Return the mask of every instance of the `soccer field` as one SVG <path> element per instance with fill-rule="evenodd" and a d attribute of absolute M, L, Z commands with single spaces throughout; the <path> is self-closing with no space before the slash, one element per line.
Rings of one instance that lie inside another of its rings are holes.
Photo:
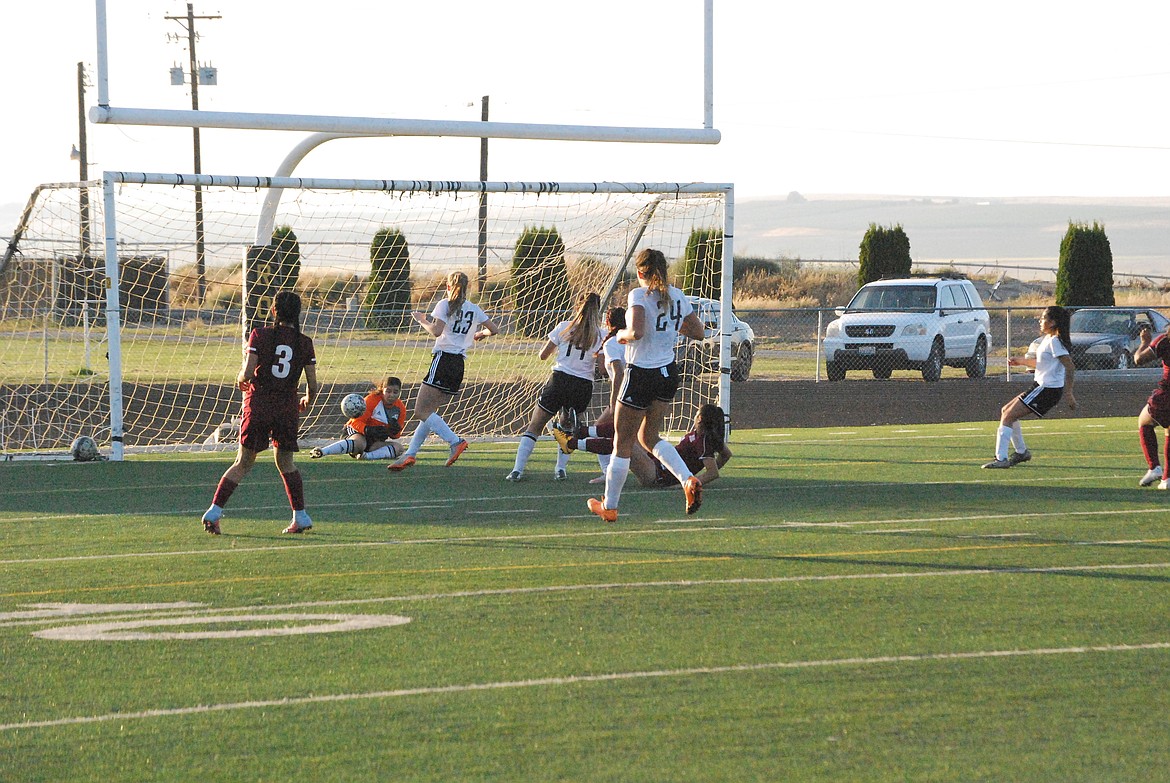
<path fill-rule="evenodd" d="M 733 459 L 695 517 L 684 516 L 682 492 L 627 487 L 617 525 L 603 525 L 584 508 L 596 462 L 575 454 L 567 483 L 552 482 L 555 444 L 540 443 L 522 483 L 503 482 L 514 457 L 514 443 L 474 443 L 454 468 L 443 468 L 446 449 L 431 445 L 403 475 L 342 457 L 300 462 L 315 530 L 301 537 L 279 535 L 291 515 L 268 454 L 234 495 L 217 538 L 204 534 L 199 518 L 230 455 L 134 457 L 126 462 L 0 464 L 0 779 L 7 781 L 363 780 L 782 781 L 1159 780 L 1170 766 L 1170 538 L 1166 492 L 1136 488 L 1144 469 L 1132 418 L 1025 422 L 1032 461 L 1007 471 L 979 470 L 992 452 L 995 423 L 735 432 Z"/>

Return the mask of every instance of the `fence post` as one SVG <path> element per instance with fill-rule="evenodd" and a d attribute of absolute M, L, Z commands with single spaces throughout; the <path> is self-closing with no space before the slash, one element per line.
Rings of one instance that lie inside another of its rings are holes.
<path fill-rule="evenodd" d="M 1010 381 L 1011 368 L 1010 364 L 1012 343 L 1011 345 L 1011 330 L 1012 310 L 1010 306 L 1006 309 L 1005 324 L 1005 382 Z"/>
<path fill-rule="evenodd" d="M 822 350 L 823 320 L 823 308 L 818 307 L 817 312 L 817 328 L 815 344 L 816 344 L 814 375 L 814 382 L 821 382 L 820 374 Z"/>

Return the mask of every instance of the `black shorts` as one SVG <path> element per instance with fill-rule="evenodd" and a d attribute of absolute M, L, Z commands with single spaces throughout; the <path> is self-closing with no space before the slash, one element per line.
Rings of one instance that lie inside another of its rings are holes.
<path fill-rule="evenodd" d="M 463 354 L 451 353 L 439 351 L 433 354 L 432 361 L 423 383 L 446 393 L 453 395 L 460 390 L 464 375 L 465 358 Z"/>
<path fill-rule="evenodd" d="M 1063 394 L 1063 387 L 1040 387 L 1034 383 L 1030 390 L 1019 395 L 1018 399 L 1035 414 L 1042 417 L 1060 402 Z"/>
<path fill-rule="evenodd" d="M 628 366 L 618 397 L 622 405 L 639 410 L 647 410 L 655 401 L 672 402 L 679 388 L 680 380 L 678 366 L 674 361 L 664 367 L 648 369 L 632 365 Z"/>
<path fill-rule="evenodd" d="M 361 436 L 366 439 L 366 451 L 370 451 L 370 446 L 384 440 L 391 440 L 389 427 L 383 425 L 367 424 L 366 430 Z M 359 432 L 352 427 L 345 427 L 345 433 L 348 435 L 355 435 Z"/>
<path fill-rule="evenodd" d="M 563 408 L 567 407 L 582 415 L 588 408 L 592 400 L 593 382 L 558 370 L 553 372 L 540 393 L 537 403 L 539 407 L 547 413 L 555 415 Z"/>

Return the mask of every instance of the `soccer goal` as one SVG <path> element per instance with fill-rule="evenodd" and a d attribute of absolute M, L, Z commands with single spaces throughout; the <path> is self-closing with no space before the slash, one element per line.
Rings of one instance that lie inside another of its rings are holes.
<path fill-rule="evenodd" d="M 459 269 L 471 279 L 471 295 L 503 328 L 503 333 L 478 344 L 469 353 L 464 389 L 443 413 L 458 433 L 479 438 L 514 437 L 522 430 L 551 367 L 536 355 L 553 325 L 569 316 L 577 293 L 596 290 L 607 306 L 622 304 L 634 280 L 632 259 L 642 247 L 660 248 L 673 261 L 672 280 L 690 295 L 719 300 L 730 310 L 733 188 L 724 184 L 448 182 L 314 179 L 107 172 L 101 182 L 43 186 L 33 194 L 0 264 L 0 439 L 5 455 L 64 450 L 77 435 L 89 435 L 119 459 L 124 449 L 225 447 L 234 441 L 242 399 L 233 384 L 247 331 L 265 318 L 274 293 L 290 287 L 303 295 L 302 329 L 316 342 L 323 395 L 302 420 L 303 441 L 334 439 L 345 421 L 337 401 L 389 374 L 402 378 L 408 407 L 429 362 L 433 340 L 408 316 L 411 309 L 428 311 L 444 292 L 445 274 Z M 696 405 L 714 400 L 730 413 L 729 336 L 713 332 L 704 344 L 680 347 L 685 383 L 667 423 L 673 431 L 687 428 Z M 195 245 L 195 187 L 201 189 L 203 241 Z M 608 381 L 598 382 L 591 416 L 608 400 Z"/>

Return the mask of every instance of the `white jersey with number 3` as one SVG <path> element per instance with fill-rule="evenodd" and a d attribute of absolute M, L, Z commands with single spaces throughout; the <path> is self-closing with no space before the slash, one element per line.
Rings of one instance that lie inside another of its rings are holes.
<path fill-rule="evenodd" d="M 643 335 L 640 339 L 627 344 L 626 360 L 629 365 L 650 369 L 664 367 L 674 361 L 679 327 L 684 319 L 693 312 L 693 307 L 681 290 L 673 286 L 667 286 L 668 301 L 663 301 L 659 294 L 640 286 L 628 294 L 627 313 L 635 307 L 643 307 L 645 318 Z"/>

